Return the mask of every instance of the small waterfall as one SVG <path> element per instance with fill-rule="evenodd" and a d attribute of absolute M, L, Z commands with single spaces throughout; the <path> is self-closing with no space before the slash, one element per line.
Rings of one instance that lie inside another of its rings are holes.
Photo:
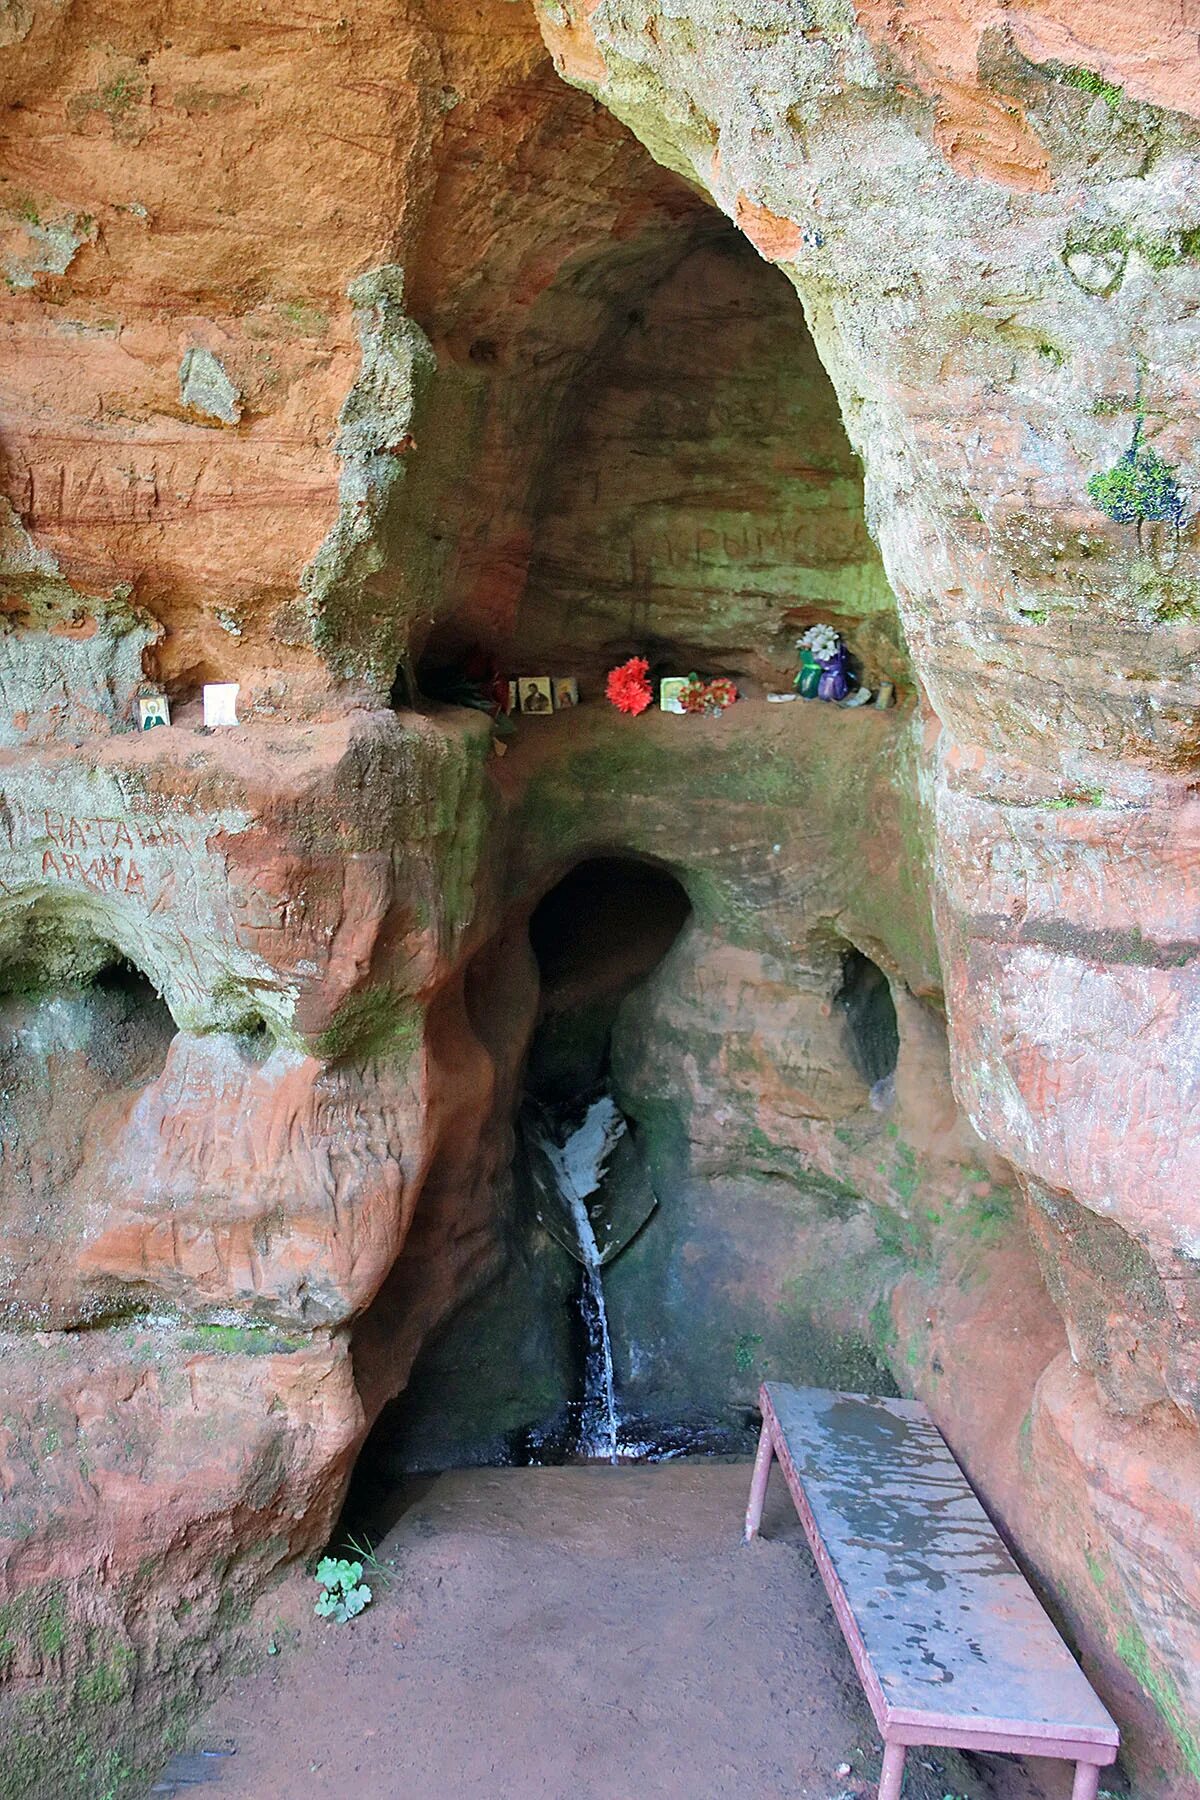
<path fill-rule="evenodd" d="M 606 1094 L 589 1105 L 581 1124 L 560 1144 L 545 1132 L 538 1137 L 575 1225 L 583 1271 L 581 1310 L 587 1335 L 585 1382 L 579 1449 L 584 1455 L 617 1461 L 619 1421 L 616 1404 L 613 1360 L 601 1271 L 601 1258 L 586 1202 L 599 1188 L 612 1150 L 625 1130 L 625 1122 L 611 1096 Z"/>

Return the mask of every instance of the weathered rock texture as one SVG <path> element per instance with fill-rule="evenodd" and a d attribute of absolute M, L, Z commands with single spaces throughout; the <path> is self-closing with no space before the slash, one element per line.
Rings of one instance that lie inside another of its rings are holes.
<path fill-rule="evenodd" d="M 1200 1792 L 1195 1134 L 1197 581 L 1194 322 L 1200 282 L 1196 40 L 1175 7 L 824 0 L 769 14 L 731 1 L 547 0 L 529 8 L 353 0 L 284 20 L 231 1 L 128 9 L 24 0 L 0 17 L 0 254 L 8 284 L 0 362 L 0 1296 L 6 1400 L 0 1456 L 0 1723 L 15 1739 L 13 1794 L 118 1792 L 215 1640 L 282 1562 L 321 1543 L 363 1439 L 429 1339 L 397 1454 L 473 1452 L 547 1420 L 566 1397 L 568 1263 L 521 1215 L 508 1170 L 526 1056 L 545 1054 L 546 1005 L 525 927 L 538 900 L 582 857 L 651 858 L 682 883 L 692 914 L 664 961 L 614 1003 L 613 1073 L 669 1196 L 610 1281 L 623 1392 L 647 1421 L 743 1424 L 760 1374 L 898 1384 L 926 1397 L 1125 1722 L 1142 1798 Z M 847 631 L 867 678 L 893 680 L 902 705 L 870 715 L 744 700 L 726 720 L 619 719 L 598 701 L 599 672 L 629 650 L 735 673 L 750 697 L 786 679 L 794 630 L 820 617 Z M 585 678 L 579 714 L 526 723 L 503 763 L 479 714 L 412 709 L 414 674 L 471 648 Z M 1171 465 L 1180 504 L 1139 525 L 1107 518 L 1086 491 L 1136 441 Z M 855 1040 L 846 973 L 866 960 L 890 987 L 900 1049 L 883 1086 Z M 239 732 L 199 735 L 202 682 L 241 683 Z M 167 686 L 174 728 L 135 736 L 131 716 L 143 680 Z M 73 1697 L 62 1728 L 45 1724 L 64 1677 Z"/>
<path fill-rule="evenodd" d="M 855 626 L 855 648 L 870 659 L 870 675 L 898 678 L 905 661 L 897 643 L 895 603 L 863 517 L 862 480 L 827 381 L 786 281 L 769 278 L 745 240 L 725 235 L 690 252 L 639 309 L 632 309 L 609 355 L 596 357 L 578 380 L 543 491 L 527 588 L 520 611 L 514 652 L 521 667 L 581 667 L 596 678 L 627 650 L 651 648 L 678 669 L 699 662 L 778 689 L 789 685 L 796 666 L 795 637 L 818 617 Z"/>
<path fill-rule="evenodd" d="M 1195 471 L 1191 314 L 1197 290 L 1195 50 L 1170 19 L 1133 21 L 1105 8 L 942 9 L 820 8 L 775 27 L 720 3 L 678 16 L 602 3 L 543 8 L 544 31 L 564 74 L 602 97 L 663 162 L 706 190 L 796 285 L 867 475 L 868 511 L 923 686 L 943 728 L 936 758 L 938 917 L 956 1088 L 976 1127 L 1022 1174 L 1042 1264 L 1067 1327 L 1078 1408 L 1089 1407 L 1090 1438 L 1064 1427 L 1062 1358 L 1033 1391 L 1032 1444 L 1058 1450 L 1031 1463 L 1032 1491 L 1012 1522 L 1030 1558 L 1058 1576 L 1081 1634 L 1106 1644 L 1152 1695 L 1188 1782 L 1200 1777 L 1187 1569 L 1194 1502 L 1165 1500 L 1199 1492 L 1189 1309 L 1198 1246 L 1184 1169 L 1195 1156 L 1193 1113 L 1196 920 L 1187 841 L 1194 746 L 1197 552 L 1193 533 L 1174 524 L 1114 524 L 1088 503 L 1088 478 L 1110 467 L 1140 431 L 1188 487 Z M 1138 1537 L 1116 1521 L 1106 1454 L 1124 1458 L 1140 1432 L 1146 1467 Z M 1067 1541 L 1092 1543 L 1096 1582 L 1069 1578 Z"/>

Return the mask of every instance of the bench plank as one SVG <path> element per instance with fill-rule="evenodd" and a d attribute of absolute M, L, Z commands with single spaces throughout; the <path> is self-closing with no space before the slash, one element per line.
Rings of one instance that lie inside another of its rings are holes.
<path fill-rule="evenodd" d="M 1055 1755 L 1078 1755 L 1099 1766 L 1115 1760 L 1118 1730 L 1075 1662 L 979 1503 L 927 1411 L 921 1403 L 768 1384 L 762 1390 L 764 1417 L 775 1422 L 774 1443 L 882 1732 L 892 1743 L 945 1743 Z"/>

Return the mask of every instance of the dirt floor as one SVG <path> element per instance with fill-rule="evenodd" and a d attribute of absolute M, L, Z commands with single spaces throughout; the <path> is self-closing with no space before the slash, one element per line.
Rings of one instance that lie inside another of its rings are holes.
<path fill-rule="evenodd" d="M 386 1581 L 372 1576 L 377 1598 L 358 1619 L 340 1626 L 310 1617 L 308 1582 L 299 1634 L 280 1629 L 258 1669 L 235 1684 L 199 1724 L 189 1754 L 165 1771 L 155 1796 L 211 1791 L 215 1800 L 460 1800 L 838 1800 L 874 1794 L 880 1743 L 779 1474 L 773 1476 L 762 1540 L 748 1549 L 739 1541 L 749 1473 L 745 1465 L 712 1463 L 478 1471 L 442 1475 L 409 1504 L 377 1546 Z M 1070 1790 L 1064 1766 L 916 1751 L 910 1755 L 904 1800 L 1060 1800 Z"/>

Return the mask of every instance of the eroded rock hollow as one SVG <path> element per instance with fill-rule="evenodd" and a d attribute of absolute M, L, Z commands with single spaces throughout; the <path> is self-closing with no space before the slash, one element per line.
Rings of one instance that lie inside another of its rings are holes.
<path fill-rule="evenodd" d="M 518 1140 L 522 1108 L 611 1095 L 656 1198 L 605 1273 L 616 1388 L 631 1443 L 743 1448 L 764 1375 L 924 1398 L 1121 1723 L 1140 1800 L 1200 1793 L 1200 1320 L 1197 1316 L 1197 622 L 1195 324 L 1200 288 L 1200 54 L 1175 5 L 812 2 L 771 12 L 704 0 L 681 12 L 627 0 L 319 2 L 297 22 L 221 0 L 203 9 L 21 0 L 0 10 L 4 336 L 0 356 L 0 1718 L 12 1796 L 134 1792 L 185 1703 L 281 1568 L 325 1542 L 359 1458 L 380 1473 L 542 1453 L 568 1442 L 578 1391 L 577 1264 L 535 1213 Z M 722 717 L 623 716 L 604 701 L 605 671 L 637 654 L 659 672 L 731 677 L 741 697 Z M 775 703 L 811 625 L 832 625 L 888 708 Z M 497 736 L 479 685 L 540 673 L 577 677 L 581 703 Z M 237 683 L 237 727 L 205 727 L 201 691 Z M 139 731 L 139 701 L 162 694 L 172 723 Z"/>

